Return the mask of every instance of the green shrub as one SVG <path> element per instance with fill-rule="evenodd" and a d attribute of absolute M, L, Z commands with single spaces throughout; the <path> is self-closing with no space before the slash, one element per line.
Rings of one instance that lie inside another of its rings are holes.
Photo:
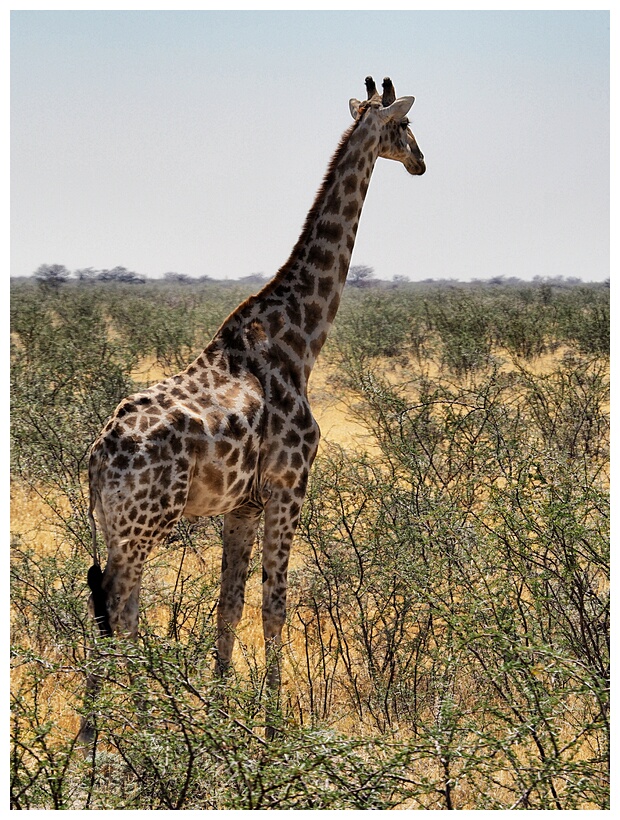
<path fill-rule="evenodd" d="M 211 672 L 219 578 L 205 558 L 219 546 L 218 521 L 182 526 L 148 560 L 141 599 L 145 614 L 139 641 L 99 640 L 92 655 L 93 628 L 86 612 L 86 571 L 91 561 L 84 481 L 88 447 L 119 400 L 135 388 L 131 375 L 142 358 L 154 356 L 165 370 L 178 368 L 204 344 L 241 295 L 225 286 L 83 284 L 51 288 L 17 285 L 12 295 L 12 478 L 31 487 L 49 512 L 40 532 L 15 525 L 11 546 L 11 807 L 26 809 L 385 809 L 389 808 L 572 809 L 609 808 L 609 455 L 608 292 L 601 287 L 405 286 L 389 291 L 347 290 L 328 351 L 337 383 L 347 386 L 352 414 L 368 427 L 377 446 L 367 454 L 325 445 L 313 471 L 290 576 L 289 611 L 283 650 L 288 677 L 273 743 L 265 742 L 261 648 L 222 685 Z M 95 668 L 104 681 L 97 709 L 97 753 L 84 756 L 75 742 L 86 676 Z M 571 349 L 544 371 L 532 360 L 561 344 Z M 383 376 L 388 358 L 398 362 L 399 383 Z M 507 350 L 513 358 L 510 367 L 499 359 Z"/>
<path fill-rule="evenodd" d="M 314 719 L 323 720 L 337 711 L 370 732 L 406 727 L 436 763 L 438 783 L 444 778 L 443 807 L 602 808 L 608 806 L 609 721 L 609 537 L 607 380 L 600 362 L 566 358 L 544 379 L 523 368 L 510 375 L 490 367 L 463 386 L 413 377 L 406 389 L 395 390 L 371 372 L 359 374 L 357 408 L 380 444 L 382 459 L 359 458 L 335 449 L 319 460 L 303 515 L 303 537 L 312 550 L 298 579 L 304 629 L 313 647 L 305 663 Z M 504 785 L 489 796 L 490 781 Z"/>

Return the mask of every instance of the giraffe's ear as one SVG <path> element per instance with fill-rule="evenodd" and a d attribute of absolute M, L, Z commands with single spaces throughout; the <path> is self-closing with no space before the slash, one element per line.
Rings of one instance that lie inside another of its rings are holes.
<path fill-rule="evenodd" d="M 357 119 L 361 103 L 358 99 L 352 98 L 349 101 L 349 106 L 351 114 L 353 119 Z"/>
<path fill-rule="evenodd" d="M 380 109 L 380 116 L 384 121 L 393 120 L 399 121 L 404 119 L 414 102 L 415 98 L 412 96 L 406 96 L 398 99 L 388 106 L 384 108 Z"/>

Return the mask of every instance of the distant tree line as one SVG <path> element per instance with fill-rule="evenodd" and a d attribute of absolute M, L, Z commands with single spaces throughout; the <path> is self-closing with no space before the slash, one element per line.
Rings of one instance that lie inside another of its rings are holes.
<path fill-rule="evenodd" d="M 347 286 L 359 289 L 409 287 L 419 285 L 429 285 L 450 287 L 470 284 L 475 287 L 482 285 L 522 286 L 527 284 L 563 287 L 577 286 L 583 283 L 581 278 L 559 276 L 549 277 L 534 275 L 531 280 L 523 280 L 514 276 L 508 277 L 497 275 L 487 279 L 472 279 L 470 283 L 461 282 L 458 278 L 426 279 L 413 283 L 408 276 L 400 274 L 389 280 L 377 278 L 372 267 L 360 264 L 351 266 L 347 280 Z M 149 282 L 162 281 L 161 277 L 153 278 L 118 265 L 111 269 L 82 268 L 71 271 L 64 265 L 43 263 L 34 272 L 31 277 L 43 286 L 55 289 L 73 280 L 84 283 L 103 282 L 114 282 L 139 285 Z M 231 280 L 218 280 L 206 275 L 197 277 L 171 271 L 163 274 L 163 281 L 171 284 L 195 285 L 210 282 L 222 284 Z M 261 272 L 256 272 L 233 281 L 241 285 L 261 285 L 269 281 L 269 276 Z M 609 278 L 603 284 L 609 288 Z"/>

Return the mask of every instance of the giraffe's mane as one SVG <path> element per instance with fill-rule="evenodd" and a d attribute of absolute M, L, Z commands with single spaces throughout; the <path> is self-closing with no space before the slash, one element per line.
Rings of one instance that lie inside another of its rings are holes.
<path fill-rule="evenodd" d="M 323 180 L 315 196 L 312 206 L 309 211 L 298 239 L 288 259 L 271 279 L 263 286 L 259 292 L 249 296 L 229 314 L 220 326 L 212 340 L 212 343 L 232 318 L 242 313 L 261 299 L 269 295 L 286 276 L 291 266 L 297 257 L 301 249 L 306 243 L 313 224 L 319 212 L 323 198 L 334 177 L 338 164 L 347 148 L 349 141 L 357 129 L 370 105 L 370 100 L 367 100 L 360 105 L 359 113 L 356 119 L 340 137 L 340 141 L 330 160 L 324 175 Z"/>
<path fill-rule="evenodd" d="M 317 192 L 312 206 L 309 211 L 298 239 L 287 261 L 258 293 L 250 296 L 237 307 L 227 318 L 223 323 L 222 328 L 235 315 L 240 313 L 256 301 L 270 294 L 273 290 L 287 274 L 290 267 L 297 257 L 300 250 L 306 243 L 313 224 L 318 214 L 327 189 L 331 183 L 338 165 L 347 148 L 349 141 L 361 122 L 370 102 L 366 101 L 360 107 L 359 114 L 355 121 L 341 136 L 340 142 L 330 160 L 321 185 Z"/>
<path fill-rule="evenodd" d="M 286 273 L 302 247 L 307 242 L 309 234 L 318 214 L 327 190 L 331 183 L 338 165 L 347 148 L 350 139 L 359 125 L 368 106 L 364 104 L 360 109 L 360 113 L 354 123 L 344 132 L 327 168 L 321 185 L 317 192 L 312 206 L 308 213 L 299 237 L 287 261 L 279 270 L 271 281 L 265 287 L 264 291 L 271 285 L 276 285 Z"/>

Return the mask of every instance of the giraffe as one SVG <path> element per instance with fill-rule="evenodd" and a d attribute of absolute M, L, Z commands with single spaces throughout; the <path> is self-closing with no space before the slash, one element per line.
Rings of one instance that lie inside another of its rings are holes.
<path fill-rule="evenodd" d="M 365 78 L 367 100 L 350 99 L 349 106 L 354 122 L 341 138 L 289 260 L 260 291 L 243 302 L 225 320 L 209 344 L 185 370 L 121 401 L 91 448 L 89 463 L 90 509 L 94 562 L 88 573 L 89 607 L 103 637 L 122 632 L 137 637 L 139 592 L 144 564 L 153 546 L 165 540 L 181 517 L 223 516 L 221 586 L 217 612 L 216 673 L 225 674 L 230 665 L 236 629 L 242 615 L 249 561 L 262 515 L 264 519 L 262 570 L 262 613 L 268 691 L 278 694 L 280 687 L 279 649 L 286 610 L 288 560 L 320 434 L 307 398 L 308 379 L 337 312 L 348 271 L 361 211 L 377 157 L 400 161 L 412 176 L 425 173 L 425 160 L 406 119 L 415 97 L 397 98 L 390 78 L 384 78 L 381 95 L 371 77 Z M 107 565 L 102 573 L 97 553 L 95 515 L 107 547 Z M 81 738 L 93 739 L 92 717 L 82 719 Z M 91 675 L 86 690 L 93 697 L 98 683 Z"/>

